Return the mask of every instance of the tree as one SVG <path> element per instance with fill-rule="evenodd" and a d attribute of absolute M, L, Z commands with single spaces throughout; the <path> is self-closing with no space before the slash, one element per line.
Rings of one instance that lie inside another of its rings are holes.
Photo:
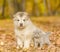
<path fill-rule="evenodd" d="M 25 4 L 26 6 L 25 2 L 26 4 L 26 0 L 21 0 L 20 6 L 21 10 L 21 11 L 25 11 L 25 6 L 26 8 Z"/>
<path fill-rule="evenodd" d="M 43 2 L 46 10 L 46 0 L 43 0 Z M 44 15 L 46 15 L 46 11 L 45 10 Z"/>
<path fill-rule="evenodd" d="M 13 15 L 14 14 L 14 10 L 13 1 L 11 0 L 7 0 L 8 4 L 9 12 L 9 16 Z"/>
<path fill-rule="evenodd" d="M 52 15 L 51 5 L 50 0 L 46 0 L 47 5 L 46 3 L 48 10 L 48 15 Z"/>
<path fill-rule="evenodd" d="M 2 17 L 6 18 L 5 17 L 5 14 L 4 16 L 5 12 L 6 0 L 3 0 L 2 12 Z"/>
<path fill-rule="evenodd" d="M 33 16 L 39 16 L 40 15 L 39 10 L 37 3 L 37 0 L 33 0 L 33 4 L 32 13 Z"/>

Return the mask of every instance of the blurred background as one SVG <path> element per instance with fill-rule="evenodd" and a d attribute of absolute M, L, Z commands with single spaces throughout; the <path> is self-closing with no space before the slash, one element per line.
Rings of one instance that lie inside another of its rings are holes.
<path fill-rule="evenodd" d="M 16 47 L 16 41 L 15 37 L 14 28 L 13 20 L 11 19 L 13 19 L 11 15 L 12 15 L 17 12 L 19 11 L 23 11 L 27 12 L 31 15 L 33 15 L 31 17 L 32 23 L 40 29 L 41 29 L 45 32 L 54 32 L 50 35 L 50 39 L 51 43 L 55 46 L 50 46 L 49 48 L 45 45 L 44 44 L 43 49 L 38 48 L 36 49 L 32 48 L 34 47 L 29 48 L 31 49 L 26 52 L 60 52 L 60 0 L 0 0 L 0 52 L 21 52 L 24 50 L 18 49 Z"/>
<path fill-rule="evenodd" d="M 12 15 L 17 12 L 20 11 L 25 11 L 32 15 L 33 16 L 60 16 L 60 0 L 0 0 L 0 18 L 4 19 L 5 18 L 10 18 L 10 15 Z"/>

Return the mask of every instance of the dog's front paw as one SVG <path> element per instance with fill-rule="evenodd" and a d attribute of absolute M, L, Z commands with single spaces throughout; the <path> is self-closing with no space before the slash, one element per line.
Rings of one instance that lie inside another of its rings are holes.
<path fill-rule="evenodd" d="M 30 48 L 23 48 L 23 51 L 25 52 Z"/>
<path fill-rule="evenodd" d="M 25 46 L 24 48 L 23 46 L 23 51 L 27 51 L 29 48 L 29 46 Z"/>
<path fill-rule="evenodd" d="M 17 45 L 16 49 L 17 48 L 18 49 L 22 49 L 24 47 L 21 45 Z"/>
<path fill-rule="evenodd" d="M 19 49 L 19 46 L 16 46 L 17 49 Z"/>
<path fill-rule="evenodd" d="M 23 48 L 23 44 L 21 40 L 17 38 L 17 49 L 19 49 Z"/>

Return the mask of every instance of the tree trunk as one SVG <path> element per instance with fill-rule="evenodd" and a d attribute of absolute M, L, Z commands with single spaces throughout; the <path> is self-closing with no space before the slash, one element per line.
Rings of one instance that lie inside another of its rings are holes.
<path fill-rule="evenodd" d="M 5 18 L 5 12 L 6 0 L 3 0 L 2 12 L 2 17 Z"/>
<path fill-rule="evenodd" d="M 51 7 L 50 2 L 50 0 L 47 0 L 48 2 L 47 1 L 48 5 L 47 3 L 48 7 L 48 11 L 49 15 L 52 15 Z"/>
<path fill-rule="evenodd" d="M 47 7 L 47 0 L 43 0 L 44 2 L 45 9 L 48 10 Z M 46 16 L 47 15 L 47 11 L 45 11 L 44 15 Z"/>
<path fill-rule="evenodd" d="M 15 12 L 19 11 L 19 4 L 18 6 L 17 0 L 13 0 L 13 5 Z"/>
<path fill-rule="evenodd" d="M 37 4 L 37 0 L 34 0 L 33 3 L 32 15 L 35 16 L 39 16 L 38 5 Z"/>
<path fill-rule="evenodd" d="M 21 0 L 20 6 L 21 10 L 21 11 L 25 11 L 25 4 L 26 0 Z"/>
<path fill-rule="evenodd" d="M 12 0 L 7 0 L 9 9 L 9 16 L 13 15 L 14 13 L 14 8 Z"/>
<path fill-rule="evenodd" d="M 25 0 L 21 0 L 20 4 L 19 2 L 18 4 L 17 0 L 14 0 L 14 4 L 15 12 L 20 11 L 25 11 Z"/>

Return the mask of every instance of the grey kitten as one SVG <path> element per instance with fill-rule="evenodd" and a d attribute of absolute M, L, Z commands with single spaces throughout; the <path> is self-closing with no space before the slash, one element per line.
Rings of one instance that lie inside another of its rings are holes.
<path fill-rule="evenodd" d="M 34 31 L 33 39 L 35 47 L 38 47 L 39 44 L 41 48 L 43 45 L 44 44 L 46 44 L 50 45 L 51 43 L 49 39 L 49 35 L 52 33 L 48 32 L 44 32 L 40 30 L 35 30 L 37 31 Z"/>

